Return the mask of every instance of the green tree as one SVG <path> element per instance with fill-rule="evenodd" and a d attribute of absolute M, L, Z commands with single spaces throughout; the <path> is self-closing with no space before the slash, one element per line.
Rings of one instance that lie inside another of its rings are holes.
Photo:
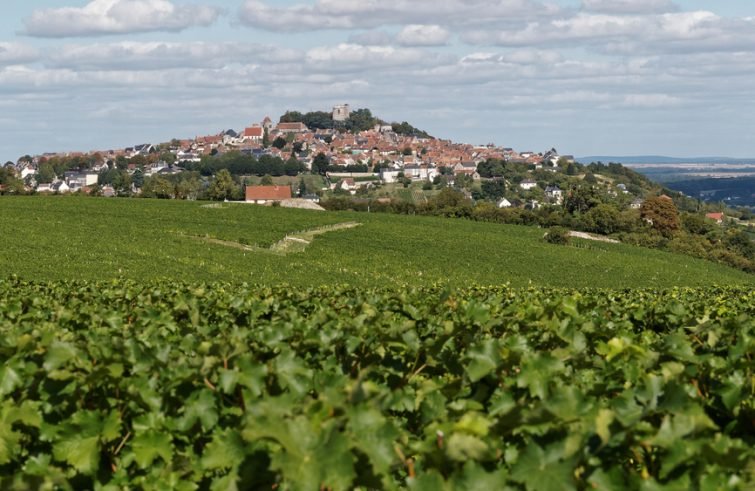
<path fill-rule="evenodd" d="M 303 122 L 303 114 L 298 111 L 286 111 L 280 118 L 280 123 L 288 123 Z"/>
<path fill-rule="evenodd" d="M 234 180 L 233 177 L 227 169 L 219 170 L 211 182 L 208 191 L 208 195 L 210 199 L 218 201 L 233 199 L 237 192 L 238 186 Z"/>
<path fill-rule="evenodd" d="M 49 163 L 45 163 L 40 165 L 36 177 L 38 183 L 42 183 L 46 184 L 51 183 L 55 180 L 56 176 L 53 167 Z"/>
<path fill-rule="evenodd" d="M 380 120 L 374 117 L 369 109 L 363 108 L 351 112 L 349 119 L 344 124 L 347 130 L 356 133 L 369 130 L 373 128 L 380 123 Z"/>
<path fill-rule="evenodd" d="M 462 189 L 470 189 L 474 182 L 472 176 L 462 173 L 455 177 L 455 187 Z"/>
<path fill-rule="evenodd" d="M 136 169 L 133 174 L 132 177 L 132 181 L 134 185 L 137 189 L 141 189 L 144 185 L 144 175 L 141 169 Z"/>
<path fill-rule="evenodd" d="M 486 178 L 502 177 L 504 174 L 505 164 L 502 160 L 498 159 L 487 159 L 486 161 L 479 164 L 477 170 L 481 177 Z"/>
<path fill-rule="evenodd" d="M 176 161 L 176 155 L 171 152 L 167 151 L 165 151 L 160 154 L 160 160 L 167 163 L 167 164 L 172 166 Z"/>
<path fill-rule="evenodd" d="M 145 179 L 142 191 L 142 196 L 146 198 L 171 199 L 175 196 L 175 187 L 167 178 L 157 175 L 154 176 L 151 176 Z"/>
<path fill-rule="evenodd" d="M 325 175 L 328 171 L 330 164 L 329 160 L 325 154 L 321 152 L 314 158 L 312 165 L 312 172 L 316 174 Z"/>
<path fill-rule="evenodd" d="M 264 148 L 268 148 L 270 145 L 270 139 L 269 132 L 267 127 L 265 127 L 263 133 L 263 135 L 262 144 Z"/>
<path fill-rule="evenodd" d="M 309 129 L 331 129 L 334 127 L 334 123 L 332 119 L 332 115 L 330 112 L 318 111 L 309 112 L 302 115 L 302 121 Z"/>
<path fill-rule="evenodd" d="M 272 146 L 278 149 L 282 149 L 286 147 L 287 141 L 285 138 L 279 136 L 273 141 Z"/>
<path fill-rule="evenodd" d="M 262 177 L 260 184 L 264 186 L 269 186 L 274 184 L 273 178 L 269 174 Z"/>
<path fill-rule="evenodd" d="M 592 208 L 600 204 L 601 200 L 596 190 L 589 186 L 580 185 L 582 186 L 576 186 L 567 193 L 564 200 L 564 206 L 567 211 L 572 214 L 579 213 L 584 213 L 588 211 Z"/>
<path fill-rule="evenodd" d="M 665 237 L 672 237 L 680 228 L 680 221 L 678 211 L 671 198 L 665 196 L 649 198 L 645 200 L 640 208 L 640 212 L 642 219 L 651 224 L 652 228 L 658 231 Z"/>
<path fill-rule="evenodd" d="M 612 205 L 608 204 L 599 204 L 587 212 L 583 217 L 583 224 L 589 231 L 601 234 L 608 235 L 618 231 L 620 223 L 620 219 L 619 210 Z"/>
<path fill-rule="evenodd" d="M 483 181 L 481 185 L 481 190 L 484 198 L 493 201 L 501 199 L 504 195 L 506 189 L 505 187 L 505 183 L 503 179 L 493 179 L 495 180 Z"/>
<path fill-rule="evenodd" d="M 201 189 L 201 182 L 195 176 L 187 179 L 181 179 L 175 186 L 175 193 L 176 199 L 192 200 L 196 200 Z"/>
<path fill-rule="evenodd" d="M 747 233 L 741 230 L 734 230 L 727 235 L 725 242 L 727 248 L 750 260 L 755 260 L 755 242 L 751 239 Z"/>
<path fill-rule="evenodd" d="M 305 169 L 302 163 L 298 161 L 295 157 L 291 157 L 286 161 L 284 165 L 284 169 L 285 175 L 293 177 L 298 175 Z"/>

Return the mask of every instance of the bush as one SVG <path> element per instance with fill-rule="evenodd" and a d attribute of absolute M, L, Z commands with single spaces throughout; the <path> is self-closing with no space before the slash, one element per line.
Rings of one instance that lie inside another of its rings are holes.
<path fill-rule="evenodd" d="M 551 227 L 544 237 L 545 241 L 552 244 L 563 245 L 568 244 L 570 240 L 569 231 L 562 227 Z"/>

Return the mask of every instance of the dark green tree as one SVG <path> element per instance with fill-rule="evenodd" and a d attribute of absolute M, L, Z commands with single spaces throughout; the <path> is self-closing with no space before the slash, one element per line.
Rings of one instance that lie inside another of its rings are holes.
<path fill-rule="evenodd" d="M 506 189 L 505 187 L 505 183 L 503 179 L 495 179 L 493 180 L 483 181 L 481 185 L 481 189 L 484 199 L 495 201 L 503 198 Z"/>
<path fill-rule="evenodd" d="M 325 154 L 321 152 L 316 155 L 313 161 L 312 166 L 312 173 L 323 175 L 325 175 L 328 171 L 330 164 L 329 160 Z"/>
<path fill-rule="evenodd" d="M 273 141 L 272 146 L 278 149 L 282 149 L 286 147 L 287 141 L 285 138 L 279 136 Z"/>

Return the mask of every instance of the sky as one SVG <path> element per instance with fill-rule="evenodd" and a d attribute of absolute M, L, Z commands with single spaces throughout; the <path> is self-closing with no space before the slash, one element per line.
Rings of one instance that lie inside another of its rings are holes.
<path fill-rule="evenodd" d="M 642 155 L 755 157 L 755 3 L 751 0 L 702 1 L 698 0 L 83 0 L 4 0 L 0 34 L 0 161 L 17 160 L 21 155 L 49 152 L 104 150 L 211 134 L 230 128 L 239 130 L 270 115 L 274 120 L 287 110 L 329 110 L 334 104 L 347 103 L 354 108 L 366 107 L 387 121 L 407 121 L 435 136 L 475 144 L 495 143 L 522 151 L 545 151 L 555 146 L 563 155 Z"/>

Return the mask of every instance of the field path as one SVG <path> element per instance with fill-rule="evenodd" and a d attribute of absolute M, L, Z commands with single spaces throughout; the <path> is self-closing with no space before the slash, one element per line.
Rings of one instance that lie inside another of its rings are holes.
<path fill-rule="evenodd" d="M 207 237 L 193 237 L 191 238 L 212 244 L 225 246 L 249 252 L 270 252 L 281 255 L 304 252 L 306 249 L 317 236 L 333 231 L 351 229 L 362 225 L 361 223 L 355 222 L 347 222 L 345 223 L 331 225 L 289 234 L 281 240 L 272 245 L 270 248 L 264 248 L 257 246 L 244 244 L 239 242 L 229 241 Z"/>

